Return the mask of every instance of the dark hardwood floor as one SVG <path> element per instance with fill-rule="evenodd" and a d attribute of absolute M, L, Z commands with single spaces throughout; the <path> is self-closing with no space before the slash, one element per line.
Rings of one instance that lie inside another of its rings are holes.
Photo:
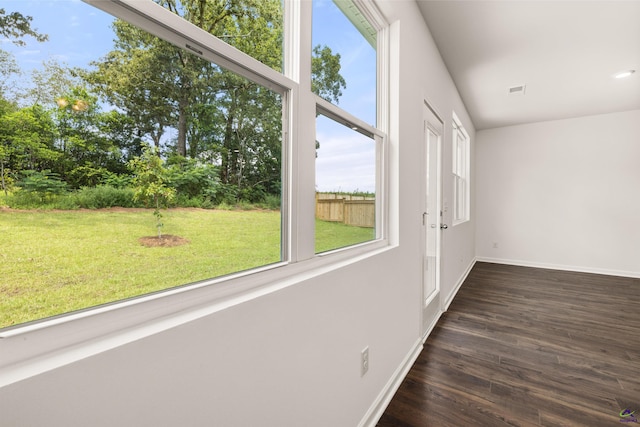
<path fill-rule="evenodd" d="M 477 263 L 448 310 L 441 318 L 425 344 L 424 349 L 378 423 L 378 427 L 395 426 L 605 426 L 636 425 L 632 416 L 621 418 L 621 410 L 634 409 L 640 426 L 640 279 L 636 279 L 483 263 Z"/>

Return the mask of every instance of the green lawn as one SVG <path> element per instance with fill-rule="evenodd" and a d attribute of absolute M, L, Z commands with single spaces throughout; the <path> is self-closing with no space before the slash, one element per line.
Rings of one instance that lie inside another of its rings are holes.
<path fill-rule="evenodd" d="M 188 244 L 176 247 L 144 247 L 138 242 L 138 238 L 155 234 L 155 220 L 151 211 L 118 209 L 113 211 L 0 211 L 0 328 L 58 314 L 252 268 L 280 261 L 280 213 L 275 211 L 240 211 L 181 209 L 165 211 L 163 233 L 181 236 L 189 240 Z M 373 230 L 317 221 L 316 252 L 323 251 L 373 239 Z"/>

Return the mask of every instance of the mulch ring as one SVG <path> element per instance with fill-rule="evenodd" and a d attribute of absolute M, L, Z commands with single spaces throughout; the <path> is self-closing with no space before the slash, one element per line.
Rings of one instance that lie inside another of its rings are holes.
<path fill-rule="evenodd" d="M 175 235 L 164 234 L 160 236 L 148 236 L 142 237 L 138 239 L 141 245 L 148 247 L 172 247 L 184 245 L 189 243 L 189 240 Z"/>

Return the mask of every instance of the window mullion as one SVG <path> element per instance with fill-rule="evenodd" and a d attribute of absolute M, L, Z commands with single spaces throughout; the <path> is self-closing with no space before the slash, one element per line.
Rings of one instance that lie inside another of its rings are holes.
<path fill-rule="evenodd" d="M 311 86 L 312 28 L 312 7 L 311 2 L 297 2 L 297 28 L 299 39 L 297 43 L 297 49 L 292 53 L 293 61 L 298 71 L 297 107 L 293 113 L 297 118 L 294 122 L 292 156 L 292 163 L 294 167 L 291 185 L 293 198 L 291 209 L 295 212 L 292 216 L 291 235 L 292 261 L 300 261 L 314 257 L 315 253 L 314 243 L 315 227 L 315 98 L 310 90 Z"/>

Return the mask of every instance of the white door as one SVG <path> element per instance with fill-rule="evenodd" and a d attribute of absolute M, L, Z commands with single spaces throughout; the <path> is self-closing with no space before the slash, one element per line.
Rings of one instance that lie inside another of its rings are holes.
<path fill-rule="evenodd" d="M 422 234 L 423 238 L 422 251 L 423 268 L 422 319 L 422 331 L 425 335 L 430 331 L 441 314 L 440 293 L 440 264 L 441 230 L 447 226 L 442 223 L 441 192 L 441 152 L 442 146 L 443 122 L 425 102 L 424 111 L 423 177 L 422 196 L 423 209 L 422 220 Z"/>

